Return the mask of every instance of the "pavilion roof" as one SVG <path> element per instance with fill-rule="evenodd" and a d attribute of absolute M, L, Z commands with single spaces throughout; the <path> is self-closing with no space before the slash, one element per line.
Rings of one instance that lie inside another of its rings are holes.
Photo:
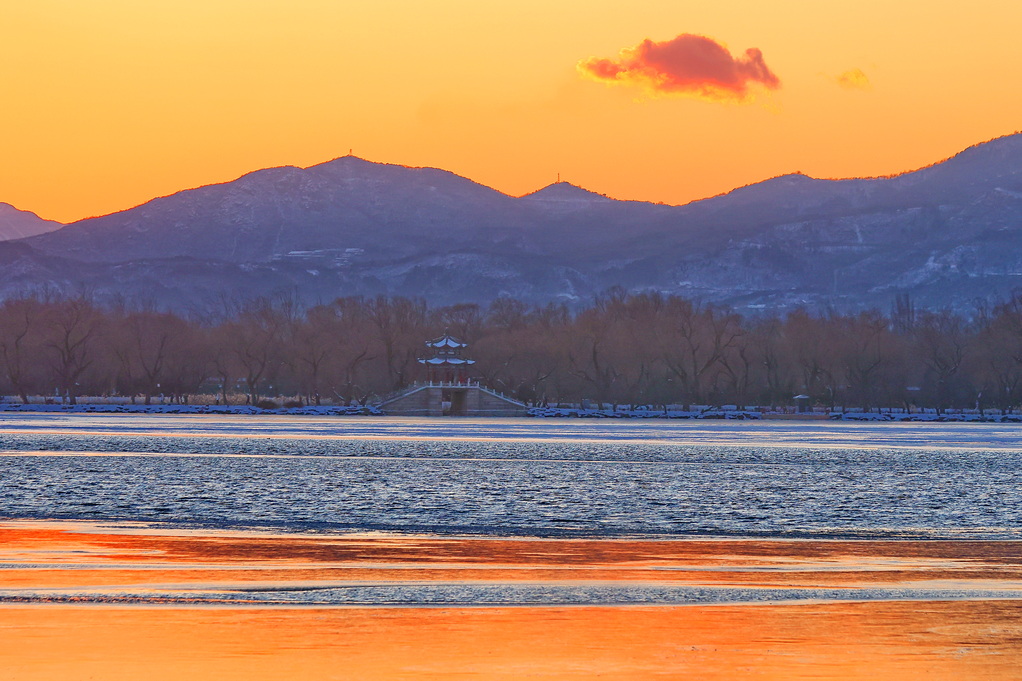
<path fill-rule="evenodd" d="M 421 359 L 418 360 L 419 363 L 431 365 L 435 366 L 440 365 L 470 365 L 475 364 L 475 360 L 452 357 L 433 357 L 435 358 Z"/>
<path fill-rule="evenodd" d="M 458 340 L 446 333 L 444 335 L 436 339 L 428 341 L 425 343 L 427 347 L 438 348 L 464 348 L 468 345 Z"/>

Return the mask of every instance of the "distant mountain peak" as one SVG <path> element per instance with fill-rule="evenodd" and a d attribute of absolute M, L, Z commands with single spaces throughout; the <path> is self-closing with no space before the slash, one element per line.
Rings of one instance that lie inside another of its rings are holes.
<path fill-rule="evenodd" d="M 320 166 L 330 166 L 334 165 L 341 166 L 385 165 L 351 154 L 347 154 L 324 162 L 308 166 L 308 168 L 314 168 Z"/>
<path fill-rule="evenodd" d="M 19 214 L 34 216 L 40 219 L 38 215 L 31 211 L 19 209 L 11 204 L 4 202 L 0 202 L 0 214 L 8 215 Z"/>
<path fill-rule="evenodd" d="M 608 202 L 613 200 L 604 195 L 593 192 L 565 181 L 561 181 L 549 185 L 539 190 L 522 196 L 521 198 L 548 201 L 595 202 Z"/>
<path fill-rule="evenodd" d="M 0 202 L 0 241 L 24 238 L 54 231 L 64 226 L 58 222 L 41 218 L 33 212 L 19 209 L 12 205 L 4 202 Z"/>
<path fill-rule="evenodd" d="M 813 180 L 816 179 L 800 171 L 796 171 L 778 176 L 773 179 L 782 180 L 786 180 L 792 182 L 799 182 L 807 180 Z"/>
<path fill-rule="evenodd" d="M 800 186 L 817 182 L 818 180 L 799 171 L 780 175 L 747 186 Z"/>

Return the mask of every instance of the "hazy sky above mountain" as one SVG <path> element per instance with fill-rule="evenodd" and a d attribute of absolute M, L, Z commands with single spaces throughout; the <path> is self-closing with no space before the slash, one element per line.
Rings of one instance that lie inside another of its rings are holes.
<path fill-rule="evenodd" d="M 572 2 L 480 0 L 341 2 L 330 0 L 36 0 L 0 6 L 0 200 L 62 222 L 115 211 L 179 189 L 229 180 L 257 167 L 315 164 L 349 152 L 374 161 L 444 168 L 517 196 L 561 178 L 617 198 L 680 203 L 795 170 L 821 178 L 889 174 L 932 163 L 975 143 L 1017 130 L 1022 109 L 1022 4 L 995 0 L 958 1 L 818 0 Z"/>

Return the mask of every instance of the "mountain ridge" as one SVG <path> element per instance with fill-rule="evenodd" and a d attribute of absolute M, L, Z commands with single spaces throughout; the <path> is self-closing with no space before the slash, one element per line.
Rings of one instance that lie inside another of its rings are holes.
<path fill-rule="evenodd" d="M 889 177 L 822 180 L 794 172 L 679 206 L 616 199 L 561 181 L 516 198 L 446 170 L 376 163 L 348 155 L 304 168 L 285 166 L 256 170 L 232 181 L 184 190 L 117 213 L 75 222 L 57 231 L 20 240 L 40 268 L 48 257 L 70 264 L 66 270 L 88 272 L 89 286 L 103 295 L 120 295 L 155 284 L 139 263 L 161 272 L 160 297 L 168 306 L 196 300 L 210 285 L 210 263 L 222 263 L 224 290 L 241 298 L 290 288 L 311 299 L 326 300 L 342 295 L 412 295 L 439 302 L 481 302 L 508 294 L 533 302 L 586 300 L 609 286 L 661 291 L 748 309 L 790 309 L 799 305 L 859 308 L 887 304 L 893 296 L 909 292 L 924 305 L 962 308 L 978 297 L 1007 297 L 1022 277 L 1022 135 L 1015 134 L 970 147 L 942 162 Z M 0 275 L 0 294 L 10 291 L 14 278 Z M 18 285 L 26 286 L 31 278 L 23 271 Z M 202 270 L 202 287 L 191 281 Z"/>

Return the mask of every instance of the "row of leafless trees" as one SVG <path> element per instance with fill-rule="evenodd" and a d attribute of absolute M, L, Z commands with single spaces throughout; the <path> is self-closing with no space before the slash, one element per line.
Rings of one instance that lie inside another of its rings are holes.
<path fill-rule="evenodd" d="M 0 391 L 28 401 L 30 395 L 52 395 L 74 402 L 79 395 L 131 395 L 147 402 L 161 393 L 183 401 L 198 393 L 217 393 L 225 403 L 240 392 L 253 404 L 261 395 L 292 396 L 305 402 L 363 402 L 399 389 L 422 377 L 417 359 L 426 353 L 423 341 L 447 330 L 471 344 L 467 355 L 477 360 L 476 376 L 485 383 L 530 403 L 679 404 L 786 405 L 799 393 L 827 407 L 994 407 L 1008 411 L 1022 402 L 1022 297 L 966 320 L 949 312 L 916 312 L 905 299 L 887 316 L 878 312 L 814 315 L 800 310 L 782 318 L 746 319 L 727 310 L 668 296 L 611 291 L 578 313 L 559 306 L 537 307 L 503 298 L 486 307 L 469 304 L 437 308 L 406 298 L 345 298 L 306 309 L 287 298 L 239 304 L 207 318 L 191 318 L 154 310 L 100 307 L 85 299 L 9 299 L 0 306 Z"/>

